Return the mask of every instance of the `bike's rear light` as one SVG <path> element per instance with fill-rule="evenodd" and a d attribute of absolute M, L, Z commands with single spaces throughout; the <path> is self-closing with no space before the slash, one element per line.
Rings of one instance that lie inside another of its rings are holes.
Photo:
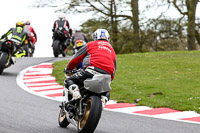
<path fill-rule="evenodd" d="M 28 40 L 25 40 L 25 44 L 28 44 Z"/>

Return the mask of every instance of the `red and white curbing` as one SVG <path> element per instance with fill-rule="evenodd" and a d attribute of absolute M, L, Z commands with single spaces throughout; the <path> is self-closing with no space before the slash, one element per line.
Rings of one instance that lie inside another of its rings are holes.
<path fill-rule="evenodd" d="M 52 63 L 43 63 L 38 65 L 30 67 L 20 72 L 18 76 L 17 77 L 17 82 L 20 87 L 25 90 L 33 94 L 46 98 L 58 101 L 62 101 L 63 86 L 59 85 L 56 81 L 55 77 L 51 75 L 53 70 Z M 168 108 L 152 108 L 145 106 L 137 106 L 132 104 L 126 103 L 117 103 L 114 101 L 110 100 L 105 107 L 106 110 L 131 114 L 146 116 L 150 117 L 166 119 L 193 123 L 200 124 L 200 115 L 195 112 L 191 111 L 181 111 L 175 110 Z"/>

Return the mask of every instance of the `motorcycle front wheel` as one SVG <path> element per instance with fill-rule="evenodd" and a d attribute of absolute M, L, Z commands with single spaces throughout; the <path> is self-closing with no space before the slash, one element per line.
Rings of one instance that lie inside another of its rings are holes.
<path fill-rule="evenodd" d="M 5 65 L 8 59 L 8 54 L 4 52 L 2 54 L 1 52 L 0 59 L 0 73 L 1 75 L 5 67 Z"/>
<path fill-rule="evenodd" d="M 92 96 L 87 99 L 86 104 L 85 111 L 83 117 L 78 122 L 78 132 L 81 133 L 93 133 L 97 126 L 101 116 L 102 108 L 102 103 L 100 98 L 96 96 Z"/>
<path fill-rule="evenodd" d="M 61 108 L 59 113 L 58 122 L 60 126 L 61 127 L 65 128 L 70 124 L 67 120 L 66 115 L 66 113 L 63 108 Z"/>

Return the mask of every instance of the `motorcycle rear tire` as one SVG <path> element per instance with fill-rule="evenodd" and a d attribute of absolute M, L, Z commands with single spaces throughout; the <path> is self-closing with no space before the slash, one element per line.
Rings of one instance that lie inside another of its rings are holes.
<path fill-rule="evenodd" d="M 87 104 L 86 109 L 86 111 L 83 117 L 79 122 L 78 120 L 78 126 L 77 124 L 78 132 L 81 133 L 93 133 L 97 126 L 101 116 L 102 108 L 102 103 L 100 98 L 96 96 L 93 96 L 89 97 L 86 103 Z"/>
<path fill-rule="evenodd" d="M 0 75 L 1 75 L 5 67 L 5 65 L 8 59 L 8 54 L 4 52 L 2 52 L 0 56 Z"/>
<path fill-rule="evenodd" d="M 53 52 L 55 57 L 58 57 L 59 53 L 60 55 L 59 48 L 59 43 L 61 43 L 57 40 L 56 39 L 53 43 Z"/>

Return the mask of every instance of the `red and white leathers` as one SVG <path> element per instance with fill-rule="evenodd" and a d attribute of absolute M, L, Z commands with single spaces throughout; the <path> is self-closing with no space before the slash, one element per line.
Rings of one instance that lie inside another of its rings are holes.
<path fill-rule="evenodd" d="M 33 45 L 35 44 L 37 40 L 37 36 L 35 32 L 35 31 L 32 26 L 28 25 L 25 25 L 24 30 L 26 32 L 27 32 L 30 39 Z"/>
<path fill-rule="evenodd" d="M 57 19 L 54 23 L 54 25 L 53 29 L 57 29 L 59 27 L 64 27 L 65 29 L 68 28 L 69 30 L 70 27 L 69 22 L 64 18 L 61 18 Z M 61 23 L 58 22 L 61 21 Z"/>
<path fill-rule="evenodd" d="M 63 27 L 65 29 L 64 32 L 67 38 L 68 38 L 68 35 L 66 31 L 65 30 L 69 31 L 70 37 L 72 35 L 72 31 L 70 27 L 69 22 L 64 18 L 60 18 L 54 22 L 53 31 L 54 33 L 55 29 L 56 29 L 60 27 Z"/>
<path fill-rule="evenodd" d="M 105 40 L 97 40 L 95 41 L 90 42 L 86 45 L 85 45 L 80 49 L 78 51 L 73 57 L 71 61 L 68 64 L 66 69 L 68 70 L 72 70 L 81 62 L 83 63 L 83 67 L 84 71 L 87 67 L 91 67 L 99 71 L 100 70 L 105 71 L 111 75 L 112 79 L 114 79 L 116 68 L 116 55 L 114 50 L 109 42 Z"/>

